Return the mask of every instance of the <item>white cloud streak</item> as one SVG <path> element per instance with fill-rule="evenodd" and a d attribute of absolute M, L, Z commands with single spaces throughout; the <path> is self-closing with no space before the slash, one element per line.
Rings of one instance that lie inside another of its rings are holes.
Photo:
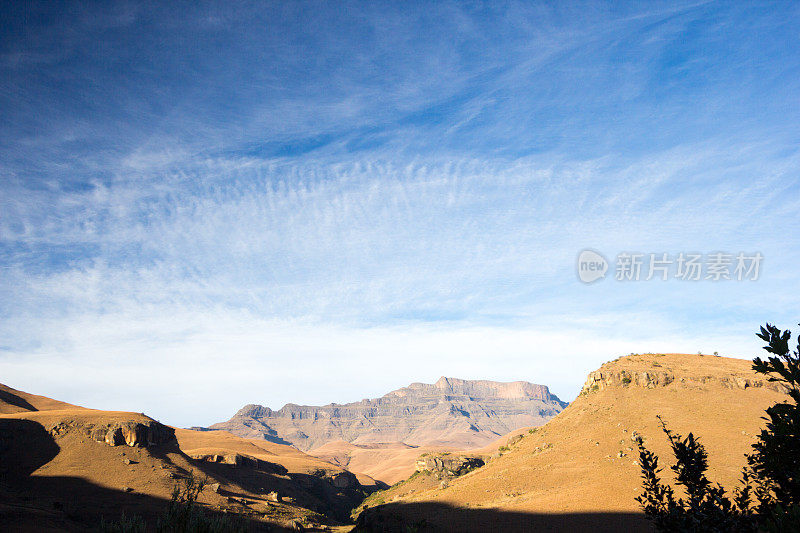
<path fill-rule="evenodd" d="M 45 333 L 38 348 L 22 353 L 9 353 L 0 358 L 0 373 L 21 389 L 45 391 L 62 399 L 90 407 L 142 411 L 176 425 L 205 425 L 225 419 L 245 403 L 259 402 L 277 408 L 288 402 L 318 404 L 335 401 L 341 403 L 377 396 L 415 381 L 433 382 L 441 375 L 475 379 L 524 380 L 547 384 L 564 399 L 573 399 L 586 374 L 608 359 L 634 351 L 719 351 L 727 356 L 750 357 L 758 344 L 742 335 L 693 336 L 665 334 L 664 324 L 653 324 L 639 315 L 599 316 L 546 329 L 540 325 L 518 328 L 431 324 L 354 328 L 258 318 L 246 312 L 175 309 L 163 314 L 73 316 L 69 321 L 41 321 Z M 633 332 L 615 328 L 622 323 L 637 325 Z"/>
<path fill-rule="evenodd" d="M 166 15 L 147 27 L 147 12 L 134 9 L 88 17 L 34 39 L 26 33 L 0 53 L 0 102 L 10 124 L 0 135 L 0 382 L 95 407 L 144 410 L 175 424 L 206 424 L 224 418 L 243 403 L 350 401 L 439 375 L 541 382 L 570 399 L 588 372 L 606 360 L 631 351 L 714 351 L 747 358 L 758 348 L 751 333 L 767 319 L 788 328 L 800 313 L 791 289 L 797 286 L 800 237 L 796 98 L 798 57 L 786 54 L 785 16 L 733 7 L 719 10 L 712 4 L 654 5 L 647 11 L 582 4 L 525 4 L 484 12 L 452 3 L 417 12 L 370 6 L 337 14 L 199 10 L 176 23 Z M 605 252 L 760 251 L 766 259 L 761 280 L 751 283 L 605 282 L 589 287 L 577 283 L 574 258 L 586 246 Z M 164 38 L 164 50 L 139 49 Z"/>

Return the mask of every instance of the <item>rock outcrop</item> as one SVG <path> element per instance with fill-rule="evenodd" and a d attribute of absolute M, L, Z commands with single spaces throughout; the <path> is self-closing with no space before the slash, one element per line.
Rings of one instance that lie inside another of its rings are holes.
<path fill-rule="evenodd" d="M 618 371 L 607 371 L 599 370 L 590 373 L 581 391 L 582 394 L 603 389 L 610 386 L 621 386 L 632 385 L 647 388 L 651 388 L 668 385 L 674 381 L 674 376 L 671 372 L 659 371 L 645 371 L 633 372 L 624 370 Z"/>
<path fill-rule="evenodd" d="M 327 475 L 326 478 L 334 487 L 342 489 L 349 489 L 359 487 L 360 485 L 356 476 L 348 471 L 341 471 L 331 475 Z"/>
<path fill-rule="evenodd" d="M 413 445 L 444 445 L 465 449 L 483 446 L 517 428 L 542 425 L 567 406 L 544 386 L 521 381 L 506 383 L 487 381 L 474 381 L 443 377 L 433 384 L 415 383 L 377 398 L 342 405 L 308 406 L 289 404 L 276 411 L 260 405 L 246 405 L 227 422 L 212 425 L 210 429 L 223 429 L 241 437 L 261 438 L 277 443 L 294 445 L 302 450 L 309 450 L 333 441 L 343 441 L 358 444 L 401 442 Z"/>
<path fill-rule="evenodd" d="M 174 429 L 155 421 L 143 422 L 128 421 L 99 425 L 86 428 L 90 436 L 98 442 L 104 442 L 110 446 L 116 446 L 125 445 L 133 447 L 141 447 L 176 444 L 175 433 Z"/>
<path fill-rule="evenodd" d="M 754 377 L 753 373 L 746 374 L 732 373 L 698 374 L 679 372 L 676 378 L 676 372 L 669 368 L 663 368 L 657 359 L 662 356 L 655 354 L 648 354 L 644 356 L 633 355 L 626 358 L 627 368 L 621 368 L 613 362 L 604 364 L 599 370 L 591 372 L 581 390 L 580 395 L 587 394 L 610 387 L 621 387 L 630 386 L 646 388 L 666 387 L 672 384 L 693 387 L 717 384 L 729 389 L 738 389 L 743 390 L 750 387 L 763 387 L 770 390 L 783 393 L 788 392 L 781 383 L 771 382 L 764 378 Z M 641 357 L 643 361 L 655 360 L 650 362 L 651 369 L 639 369 L 634 367 L 642 364 L 636 359 Z"/>
<path fill-rule="evenodd" d="M 485 462 L 481 457 L 455 454 L 445 453 L 440 454 L 430 454 L 421 456 L 416 463 L 416 472 L 423 472 L 428 471 L 440 479 L 451 479 L 465 474 L 477 468 L 484 466 Z"/>
<path fill-rule="evenodd" d="M 174 429 L 143 416 L 139 416 L 134 419 L 126 420 L 100 421 L 92 421 L 76 419 L 65 419 L 47 428 L 51 435 L 60 436 L 73 431 L 79 431 L 87 435 L 96 441 L 112 446 L 145 447 L 167 445 L 177 445 Z"/>
<path fill-rule="evenodd" d="M 263 460 L 249 455 L 238 453 L 202 453 L 198 454 L 192 453 L 187 454 L 193 459 L 206 462 L 231 465 L 240 468 L 249 468 L 279 475 L 285 475 L 289 472 L 285 467 L 279 464 Z"/>

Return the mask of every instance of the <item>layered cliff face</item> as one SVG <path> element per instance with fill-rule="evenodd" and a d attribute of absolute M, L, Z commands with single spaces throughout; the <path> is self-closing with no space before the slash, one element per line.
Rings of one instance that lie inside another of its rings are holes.
<path fill-rule="evenodd" d="M 781 393 L 787 393 L 786 389 L 781 383 L 771 382 L 766 378 L 753 372 L 749 363 L 741 364 L 737 367 L 727 363 L 728 359 L 710 356 L 698 356 L 704 364 L 690 368 L 680 359 L 676 359 L 670 354 L 645 354 L 626 357 L 623 364 L 616 360 L 605 364 L 599 369 L 590 373 L 580 393 L 581 396 L 609 387 L 622 386 L 642 387 L 647 388 L 666 387 L 676 381 L 679 385 L 691 388 L 709 385 L 716 385 L 730 389 L 764 388 Z"/>
<path fill-rule="evenodd" d="M 293 444 L 304 451 L 334 441 L 342 441 L 358 444 L 401 442 L 412 445 L 436 445 L 467 449 L 483 446 L 519 427 L 541 425 L 557 414 L 566 406 L 544 386 L 521 381 L 508 383 L 488 381 L 474 381 L 443 377 L 433 384 L 415 383 L 387 394 L 380 398 L 347 404 L 332 404 L 320 407 L 289 404 L 277 411 L 258 405 L 247 405 L 226 422 L 213 425 L 210 429 L 223 429 L 240 436 L 265 439 L 273 442 Z"/>

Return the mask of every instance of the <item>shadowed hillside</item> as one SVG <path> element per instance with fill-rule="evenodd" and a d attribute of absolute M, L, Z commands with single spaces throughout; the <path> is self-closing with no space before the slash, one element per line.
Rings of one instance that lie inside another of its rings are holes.
<path fill-rule="evenodd" d="M 100 518 L 117 519 L 123 513 L 141 516 L 153 525 L 163 512 L 175 486 L 192 474 L 208 478 L 208 487 L 200 496 L 199 503 L 211 512 L 234 513 L 258 531 L 280 526 L 294 527 L 333 526 L 349 519 L 350 510 L 380 485 L 367 476 L 358 477 L 344 469 L 287 446 L 238 438 L 224 432 L 198 432 L 170 428 L 140 413 L 101 411 L 74 407 L 60 408 L 67 404 L 3 387 L 2 407 L 10 412 L 0 416 L 0 529 L 37 531 L 49 524 L 57 530 L 84 530 L 98 526 Z"/>
<path fill-rule="evenodd" d="M 419 533 L 434 532 L 553 532 L 573 533 L 577 531 L 590 531 L 596 533 L 651 532 L 650 523 L 639 513 L 611 512 L 541 513 L 502 510 L 489 508 L 465 508 L 437 502 L 422 502 L 417 503 L 393 503 L 385 505 L 378 510 L 369 510 L 360 516 L 353 533 L 406 533 L 412 530 Z"/>

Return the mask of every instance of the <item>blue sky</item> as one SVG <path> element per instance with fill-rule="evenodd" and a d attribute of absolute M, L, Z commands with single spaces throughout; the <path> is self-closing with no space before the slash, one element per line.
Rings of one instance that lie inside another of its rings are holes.
<path fill-rule="evenodd" d="M 93 407 L 142 411 L 177 425 L 203 425 L 225 419 L 243 404 L 350 402 L 438 376 L 543 382 L 568 401 L 574 397 L 588 372 L 623 353 L 647 351 L 702 351 L 749 358 L 759 352 L 756 328 L 767 320 L 791 328 L 800 317 L 796 291 L 800 284 L 800 6 L 793 2 L 505 3 L 174 3 L 167 5 L 129 3 L 3 5 L 0 54 L 0 383 Z M 578 282 L 574 259 L 587 247 L 613 258 L 619 253 L 760 252 L 765 257 L 758 281 Z"/>

